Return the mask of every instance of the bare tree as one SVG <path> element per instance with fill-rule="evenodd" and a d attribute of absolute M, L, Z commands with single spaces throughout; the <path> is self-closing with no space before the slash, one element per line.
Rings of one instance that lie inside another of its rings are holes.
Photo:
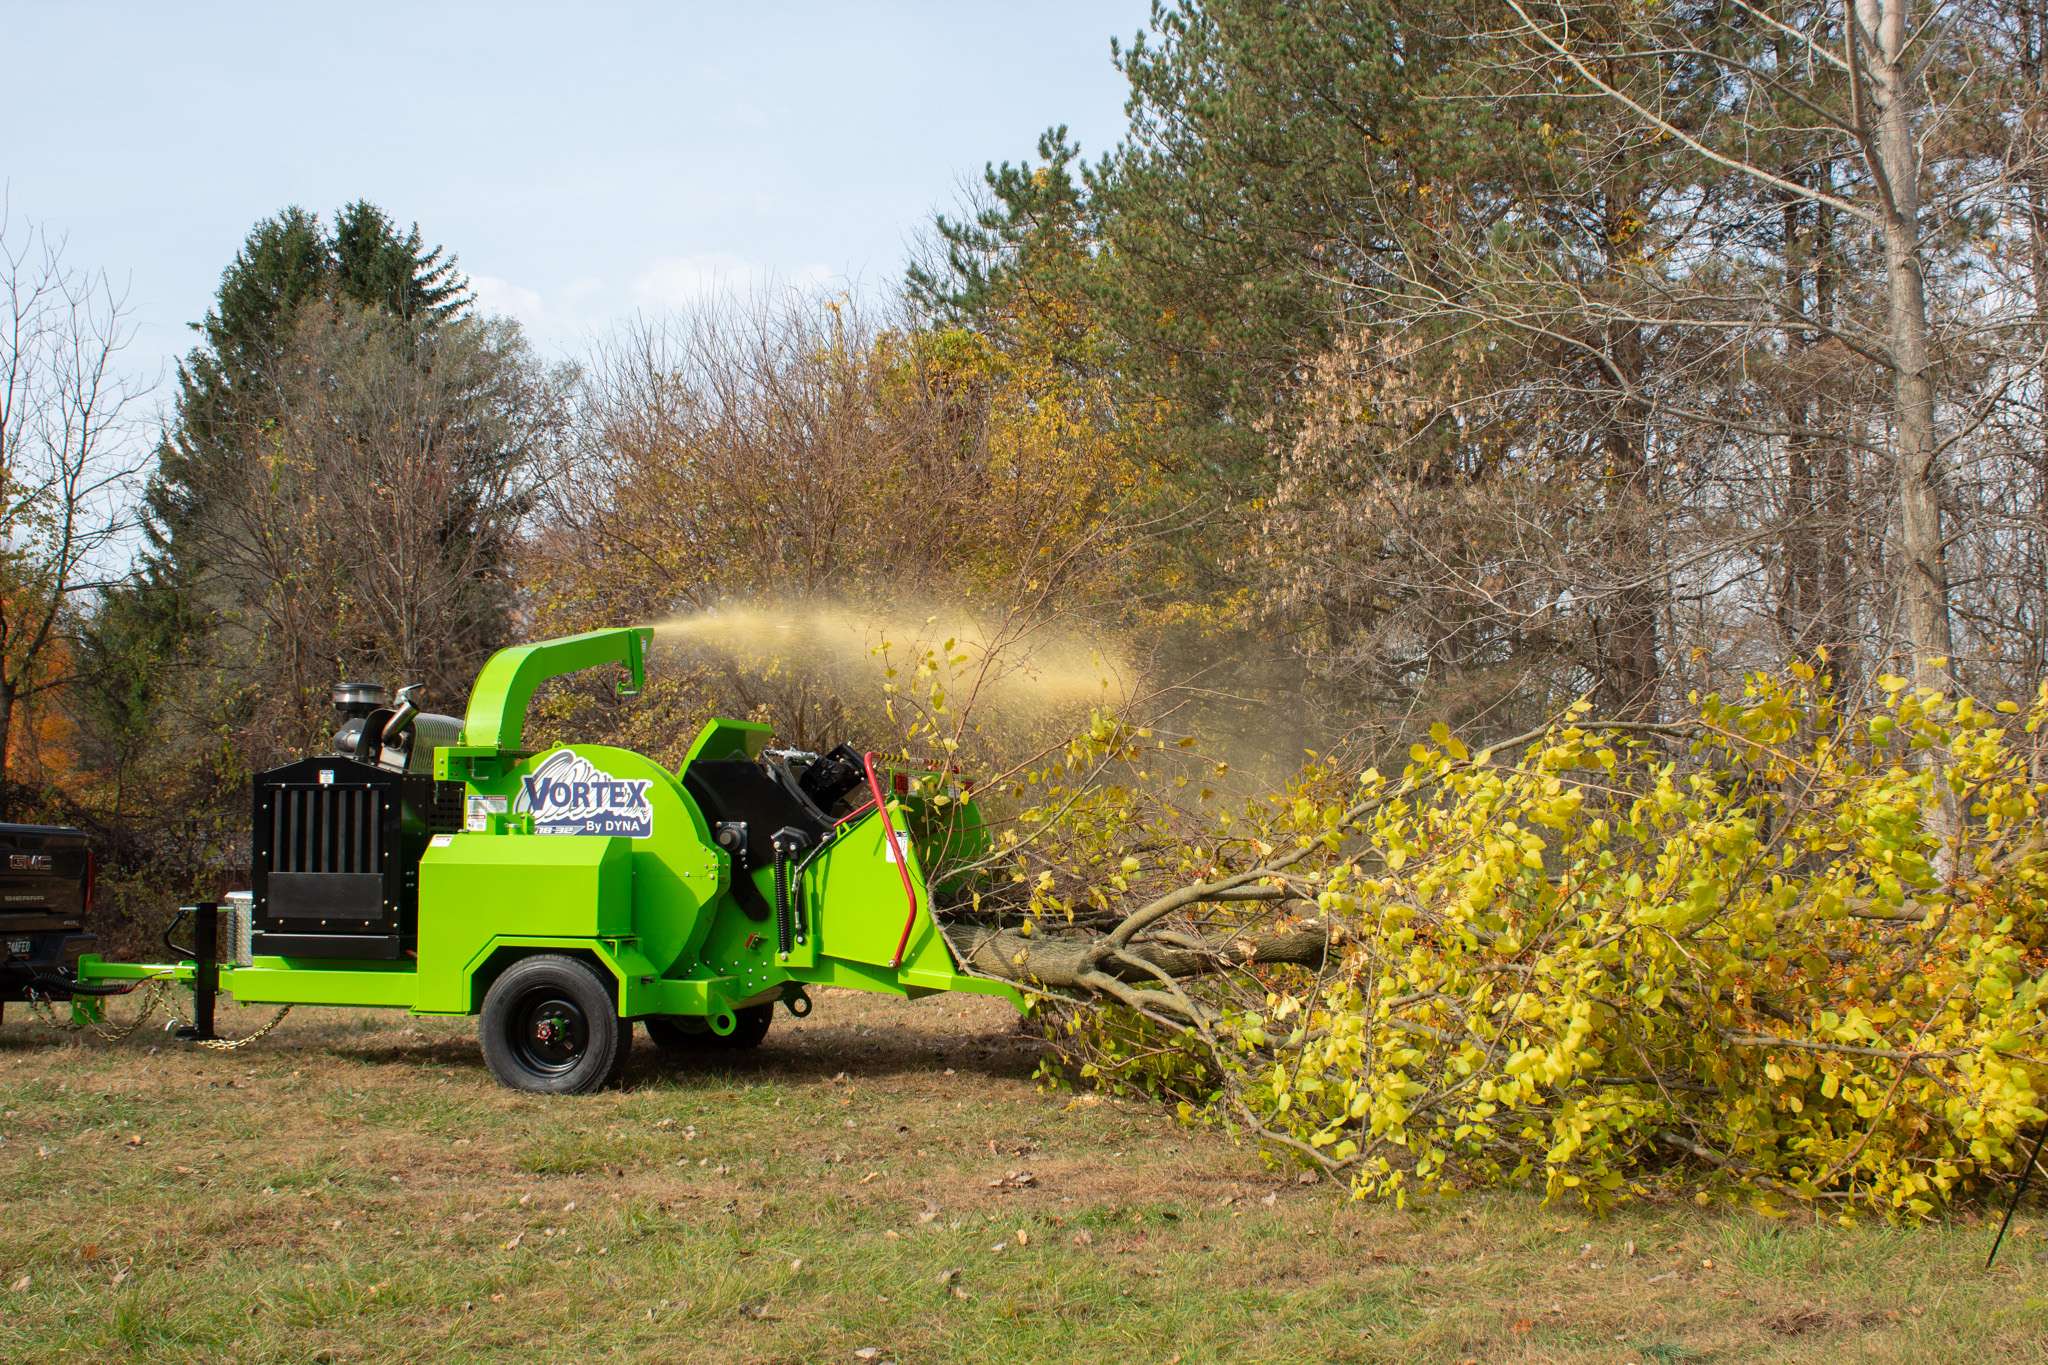
<path fill-rule="evenodd" d="M 278 396 L 278 418 L 239 433 L 245 458 L 210 471 L 204 490 L 217 524 L 214 557 L 204 590 L 222 611 L 223 666 L 249 687 L 248 737 L 256 753 L 301 743 L 325 721 L 327 688 L 346 672 L 427 682 L 431 699 L 456 702 L 483 656 L 498 645 L 514 593 L 507 560 L 530 503 L 542 452 L 560 433 L 567 377 L 537 363 L 511 323 L 467 318 L 420 337 L 400 319 L 345 303 L 315 302 L 302 308 L 266 378 Z"/>
<path fill-rule="evenodd" d="M 1854 0 L 1846 6 L 1739 4 L 1734 27 L 1682 16 L 1646 32 L 1586 36 L 1572 7 L 1506 0 L 1537 62 L 1557 67 L 1553 80 L 1613 100 L 1653 133 L 1712 167 L 1785 197 L 1831 211 L 1875 236 L 1885 285 L 1884 307 L 1869 320 L 1830 330 L 1834 339 L 1885 368 L 1891 383 L 1882 436 L 1897 487 L 1898 511 L 1891 583 L 1916 678 L 1939 686 L 1953 645 L 1946 539 L 1942 522 L 1944 452 L 1983 411 L 1968 402 L 1938 403 L 1937 382 L 1947 358 L 1929 303 L 1928 280 L 1956 223 L 1987 188 L 1962 157 L 1951 156 L 1950 176 L 1940 177 L 1927 148 L 1945 143 L 1979 91 L 1968 67 L 1959 63 L 1931 98 L 1930 75 L 1950 48 L 1962 7 L 1936 4 L 1916 18 L 1911 0 Z M 1667 68 L 1680 60 L 1725 73 L 1728 98 L 1705 119 L 1684 118 L 1633 89 L 1615 72 Z M 1811 163 L 1856 168 L 1843 184 L 1784 172 L 1758 150 L 1804 141 Z M 1810 313 L 1800 325 L 1827 329 L 1828 321 Z M 1931 185 L 1939 202 L 1923 202 Z M 1949 430 L 1938 429 L 1946 405 Z"/>
<path fill-rule="evenodd" d="M 133 409 L 143 390 L 117 368 L 118 357 L 129 335 L 126 306 L 104 275 L 67 265 L 62 241 L 35 224 L 15 224 L 0 204 L 0 806 L 18 742 L 17 726 L 23 706 L 73 680 L 64 638 L 68 612 L 78 595 L 100 586 L 131 522 L 133 479 L 142 464 L 131 436 Z"/>
<path fill-rule="evenodd" d="M 858 608 L 843 620 L 915 621 L 935 610 L 948 621 L 1080 611 L 1127 587 L 1133 537 L 1119 515 L 1135 474 L 1108 437 L 1098 389 L 1026 354 L 1006 357 L 967 333 L 921 333 L 865 317 L 848 300 L 796 295 L 719 303 L 689 315 L 640 320 L 616 333 L 591 356 L 574 455 L 550 481 L 527 563 L 548 597 L 555 629 L 594 619 L 660 619 L 743 608 Z M 783 647 L 701 653 L 705 683 L 726 706 L 770 712 L 786 740 L 804 745 L 849 729 L 846 679 L 813 665 L 826 655 L 807 624 Z M 698 704 L 659 685 L 657 693 L 687 710 Z M 695 724 L 678 720 L 673 733 L 686 737 Z"/>

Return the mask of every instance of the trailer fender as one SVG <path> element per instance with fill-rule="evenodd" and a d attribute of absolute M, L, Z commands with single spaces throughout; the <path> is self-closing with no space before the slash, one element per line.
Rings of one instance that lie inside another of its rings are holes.
<path fill-rule="evenodd" d="M 716 1032 L 730 1032 L 730 1020 L 745 1001 L 734 998 L 719 981 L 663 979 L 633 940 L 564 938 L 533 936 L 500 936 L 489 942 L 465 968 L 467 1008 L 436 1012 L 477 1013 L 490 986 L 513 961 L 537 953 L 553 953 L 580 958 L 599 966 L 609 979 L 621 1018 L 634 1019 L 652 1016 L 683 1015 L 707 1018 Z M 723 1015 L 728 1020 L 726 1029 L 717 1028 Z"/>

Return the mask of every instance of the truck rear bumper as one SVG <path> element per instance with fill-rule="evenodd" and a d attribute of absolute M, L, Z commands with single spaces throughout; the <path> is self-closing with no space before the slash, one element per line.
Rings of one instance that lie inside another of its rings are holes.
<path fill-rule="evenodd" d="M 71 998 L 66 984 L 74 979 L 81 956 L 93 949 L 96 939 L 89 933 L 62 930 L 0 931 L 0 1003 L 25 1001 L 32 989 L 40 998 L 63 1000 Z"/>

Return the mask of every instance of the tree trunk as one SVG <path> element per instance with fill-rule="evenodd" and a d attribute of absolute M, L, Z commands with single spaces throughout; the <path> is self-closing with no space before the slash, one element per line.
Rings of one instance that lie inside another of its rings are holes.
<path fill-rule="evenodd" d="M 1913 659 L 1912 677 L 1923 686 L 1946 687 L 1947 668 L 1931 661 L 1949 657 L 1952 642 L 1941 517 L 1929 327 L 1919 228 L 1919 157 L 1913 127 L 1915 85 L 1904 50 L 1908 41 L 1910 0 L 1857 0 L 1858 21 L 1877 45 L 1867 63 L 1877 115 L 1877 158 L 1883 186 L 1878 197 L 1887 277 L 1887 323 L 1894 380 L 1893 413 L 1894 460 L 1900 493 L 1900 556 L 1896 571 L 1901 613 Z"/>
<path fill-rule="evenodd" d="M 1610 430 L 1606 451 L 1608 508 L 1612 516 L 1610 548 L 1615 574 L 1631 578 L 1614 592 L 1600 634 L 1600 698 L 1607 713 L 1626 719 L 1655 719 L 1660 672 L 1658 620 L 1661 595 L 1654 574 L 1656 559 L 1651 535 L 1649 502 L 1643 485 L 1647 478 L 1642 429 L 1633 423 Z"/>
<path fill-rule="evenodd" d="M 2024 184 L 2035 329 L 2034 344 L 2042 358 L 2036 368 L 2037 406 L 2048 402 L 2048 177 L 2044 177 L 2043 153 L 2048 151 L 2048 136 L 2044 136 L 2044 122 L 2048 122 L 2048 6 L 2026 4 L 2019 7 L 2021 87 L 2028 99 L 2021 120 L 2021 163 L 2029 168 Z M 2048 531 L 2048 438 L 2048 434 L 2037 430 L 2033 454 L 2036 465 L 2036 544 Z M 2025 676 L 2038 676 L 2043 670 L 2048 642 L 2037 633 L 2028 643 L 2028 657 L 2021 661 Z"/>
<path fill-rule="evenodd" d="M 1803 355 L 1811 345 L 1807 271 L 1808 254 L 1800 242 L 1802 200 L 1788 195 L 1780 211 L 1784 242 L 1783 287 L 1786 315 L 1797 324 L 1787 326 L 1784 336 L 1788 372 L 1784 414 L 1788 430 L 1781 544 L 1785 575 L 1779 608 L 1780 628 L 1790 653 L 1806 658 L 1819 643 L 1824 595 L 1821 580 L 1822 541 L 1816 534 L 1816 459 L 1811 368 Z"/>
<path fill-rule="evenodd" d="M 1850 445 L 1844 433 L 1850 419 L 1841 402 L 1818 396 L 1812 410 L 1817 424 L 1826 424 L 1820 480 L 1821 517 L 1824 522 L 1821 599 L 1824 616 L 1820 635 L 1833 652 L 1833 671 L 1839 687 L 1850 690 L 1861 671 L 1857 653 L 1859 584 L 1856 568 L 1859 553 Z M 1825 327 L 1839 326 L 1839 266 L 1834 229 L 1834 210 L 1824 202 L 1815 206 L 1814 239 L 1808 254 L 1812 265 L 1814 317 Z M 1824 191 L 1833 192 L 1833 162 L 1824 162 L 1818 170 L 1818 183 Z"/>
<path fill-rule="evenodd" d="M 1618 378 L 1614 408 L 1606 417 L 1604 492 L 1610 524 L 1609 565 L 1621 584 L 1610 600 L 1599 642 L 1602 704 L 1610 715 L 1647 721 L 1656 717 L 1661 670 L 1659 625 L 1664 589 L 1656 568 L 1661 559 L 1653 534 L 1648 420 L 1638 398 L 1648 366 L 1642 326 L 1626 322 L 1603 337 L 1603 349 Z M 1625 296 L 1636 267 L 1627 245 L 1642 217 L 1640 194 L 1631 179 L 1609 191 L 1603 238 L 1610 244 L 1606 268 L 1612 285 Z"/>
<path fill-rule="evenodd" d="M 17 698 L 16 688 L 11 681 L 0 680 L 0 819 L 11 819 L 14 814 L 8 788 L 13 721 Z"/>

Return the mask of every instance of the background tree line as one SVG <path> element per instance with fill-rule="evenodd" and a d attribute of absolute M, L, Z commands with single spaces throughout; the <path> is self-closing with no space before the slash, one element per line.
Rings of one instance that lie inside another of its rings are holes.
<path fill-rule="evenodd" d="M 1426 709 L 1514 724 L 1587 692 L 1608 712 L 1658 716 L 1689 689 L 1825 645 L 1847 678 L 1909 656 L 1983 686 L 2029 686 L 2039 677 L 2042 546 L 2041 12 L 2031 5 L 1408 5 L 1214 0 L 1155 6 L 1152 28 L 1118 56 L 1131 82 L 1131 136 L 1091 165 L 1055 129 L 1029 163 L 992 168 L 974 212 L 941 220 L 938 250 L 911 277 L 912 293 L 938 317 L 997 334 L 1053 298 L 1085 318 L 1069 358 L 1168 411 L 1145 444 L 1219 515 L 1201 550 L 1241 583 L 1339 723 Z"/>

